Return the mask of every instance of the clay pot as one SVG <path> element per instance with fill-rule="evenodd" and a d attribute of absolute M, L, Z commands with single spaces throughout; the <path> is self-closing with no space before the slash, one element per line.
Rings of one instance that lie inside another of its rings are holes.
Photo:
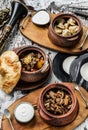
<path fill-rule="evenodd" d="M 39 96 L 38 103 L 38 108 L 40 116 L 42 117 L 45 122 L 51 125 L 57 126 L 61 126 L 66 125 L 72 122 L 76 117 L 78 112 L 78 108 L 79 108 L 78 102 L 73 89 L 72 90 L 72 86 L 68 85 L 64 83 L 65 84 L 61 83 L 55 83 L 51 84 L 48 85 L 44 88 L 43 89 Z M 70 95 L 72 99 L 72 105 L 70 110 L 66 113 L 61 115 L 57 115 L 53 114 L 46 110 L 45 106 L 44 108 L 44 102 L 43 104 L 44 100 L 44 97 L 47 92 L 48 91 L 52 89 L 52 90 L 55 89 L 60 89 L 63 88 L 63 90 L 67 91 Z"/>
<path fill-rule="evenodd" d="M 25 46 L 27 47 L 23 47 L 23 48 L 18 50 L 17 53 L 19 55 L 19 59 L 21 59 L 23 55 L 25 56 L 26 55 L 33 51 L 36 51 L 41 53 L 44 58 L 44 64 L 43 65 L 39 70 L 32 72 L 24 70 L 22 70 L 21 75 L 21 80 L 28 82 L 36 82 L 41 80 L 46 77 L 49 72 L 50 66 L 49 62 L 49 58 L 48 55 L 46 55 L 44 51 L 41 49 L 37 47 L 29 46 Z"/>
<path fill-rule="evenodd" d="M 51 22 L 49 28 L 48 34 L 49 38 L 52 42 L 53 43 L 58 46 L 65 47 L 74 47 L 80 40 L 82 36 L 83 32 L 83 30 L 81 22 L 77 16 L 72 14 L 66 13 L 61 13 L 57 14 L 57 15 Z M 61 18 L 66 19 L 73 18 L 76 22 L 79 27 L 79 29 L 76 34 L 69 36 L 62 36 L 58 34 L 54 31 L 54 28 L 56 23 L 59 19 L 63 19 Z"/>

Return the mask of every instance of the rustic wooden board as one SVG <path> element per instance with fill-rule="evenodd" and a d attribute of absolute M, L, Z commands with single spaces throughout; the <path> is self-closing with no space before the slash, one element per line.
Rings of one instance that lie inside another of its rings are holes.
<path fill-rule="evenodd" d="M 50 41 L 48 37 L 48 29 L 49 25 L 45 26 L 46 27 L 41 27 L 37 26 L 31 22 L 31 18 L 30 16 L 25 20 L 23 25 L 24 29 L 20 28 L 21 33 L 26 37 L 31 40 L 38 44 L 39 45 L 40 45 L 47 48 L 58 51 L 67 53 L 72 54 L 78 54 L 82 53 L 88 49 L 88 38 L 86 41 L 84 45 L 82 50 L 81 50 L 77 48 L 81 46 L 80 45 L 82 42 L 85 36 L 85 34 L 88 28 L 84 26 L 83 27 L 83 35 L 79 43 L 75 46 L 73 47 L 75 48 L 65 48 L 58 46 L 57 46 Z M 51 15 L 51 20 L 57 15 L 55 14 L 51 14 L 50 17 Z"/>
<path fill-rule="evenodd" d="M 68 125 L 61 127 L 57 127 L 51 126 L 45 123 L 41 118 L 39 114 L 37 109 L 35 109 L 35 116 L 32 121 L 26 124 L 22 124 L 18 122 L 15 120 L 13 112 L 14 112 L 14 107 L 15 109 L 16 105 L 24 101 L 32 103 L 33 105 L 36 104 L 37 104 L 38 97 L 41 91 L 41 89 L 37 89 L 39 90 L 36 90 L 32 92 L 26 96 L 18 100 L 13 104 L 9 107 L 10 113 L 11 111 L 12 123 L 13 125 L 15 130 L 59 130 L 57 129 L 62 130 L 72 130 L 84 121 L 88 115 L 88 109 L 85 108 L 85 104 L 79 93 L 75 91 L 75 93 L 78 99 L 79 105 L 79 110 L 78 114 L 76 118 L 73 122 Z M 3 116 L 2 125 L 3 130 L 11 130 L 10 123 L 9 125 L 8 119 L 7 119 L 4 117 Z M 88 97 L 88 92 L 82 88 L 80 86 L 80 88 L 85 96 L 87 99 Z M 71 83 L 67 83 L 65 84 L 70 84 L 73 89 L 74 85 Z"/>

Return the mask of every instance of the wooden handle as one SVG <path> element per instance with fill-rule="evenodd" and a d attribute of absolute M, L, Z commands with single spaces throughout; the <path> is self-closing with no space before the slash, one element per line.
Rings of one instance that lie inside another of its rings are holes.
<path fill-rule="evenodd" d="M 0 36 L 0 50 L 1 52 L 6 43 L 6 41 L 12 29 L 12 27 L 8 24 L 7 24 L 2 31 L 1 35 Z"/>

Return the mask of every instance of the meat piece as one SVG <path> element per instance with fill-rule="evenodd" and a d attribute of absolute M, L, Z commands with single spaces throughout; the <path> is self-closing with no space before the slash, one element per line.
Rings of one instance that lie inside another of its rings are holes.
<path fill-rule="evenodd" d="M 64 106 L 67 106 L 69 101 L 69 97 L 70 96 L 66 95 L 64 101 Z"/>
<path fill-rule="evenodd" d="M 70 95 L 65 91 L 61 89 L 59 91 L 57 88 L 57 92 L 55 89 L 54 91 L 52 90 L 49 91 L 45 94 L 44 105 L 47 111 L 48 111 L 53 114 L 57 115 L 61 115 L 67 113 L 71 108 L 72 104 L 72 100 Z"/>
<path fill-rule="evenodd" d="M 55 93 L 52 91 L 50 91 L 49 94 L 52 99 L 55 99 Z"/>

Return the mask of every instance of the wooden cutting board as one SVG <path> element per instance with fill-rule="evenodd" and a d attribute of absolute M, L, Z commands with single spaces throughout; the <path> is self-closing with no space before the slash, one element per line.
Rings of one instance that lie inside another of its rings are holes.
<path fill-rule="evenodd" d="M 32 121 L 26 124 L 22 124 L 16 121 L 15 117 L 14 119 L 14 115 L 13 113 L 16 106 L 17 105 L 22 102 L 29 102 L 33 104 L 33 105 L 36 104 L 37 104 L 38 97 L 41 91 L 41 89 L 37 89 L 39 90 L 36 90 L 32 92 L 26 96 L 18 100 L 13 104 L 9 107 L 10 113 L 11 111 L 12 123 L 13 125 L 15 130 L 72 130 L 79 125 L 85 120 L 88 115 L 88 109 L 85 108 L 85 104 L 79 93 L 75 91 L 75 93 L 77 97 L 79 104 L 79 110 L 78 114 L 76 118 L 73 122 L 68 125 L 61 127 L 56 127 L 46 124 L 40 116 L 36 107 L 35 112 L 35 116 Z M 9 125 L 8 119 L 7 119 L 4 117 L 3 116 L 2 125 L 3 130 L 11 130 L 10 123 Z M 88 92 L 81 87 L 80 86 L 81 91 L 82 91 L 86 98 L 87 100 L 88 98 Z M 74 87 L 75 86 L 71 83 L 64 83 L 66 84 L 70 84 L 72 86 L 70 87 Z"/>
<path fill-rule="evenodd" d="M 36 25 L 32 23 L 31 18 L 30 16 L 25 20 L 23 25 L 24 29 L 20 28 L 21 33 L 26 37 L 39 45 L 50 49 L 66 53 L 73 54 L 78 54 L 82 53 L 88 49 L 88 38 L 86 41 L 84 45 L 82 50 L 78 49 L 80 46 L 85 36 L 85 34 L 88 28 L 84 26 L 83 27 L 83 35 L 80 41 L 75 47 L 71 48 L 65 48 L 58 46 L 57 46 L 50 41 L 48 37 L 48 29 L 49 25 L 48 25 L 44 27 L 40 26 L 42 27 Z M 51 16 L 50 14 L 51 20 L 57 15 L 55 14 L 51 14 Z"/>

